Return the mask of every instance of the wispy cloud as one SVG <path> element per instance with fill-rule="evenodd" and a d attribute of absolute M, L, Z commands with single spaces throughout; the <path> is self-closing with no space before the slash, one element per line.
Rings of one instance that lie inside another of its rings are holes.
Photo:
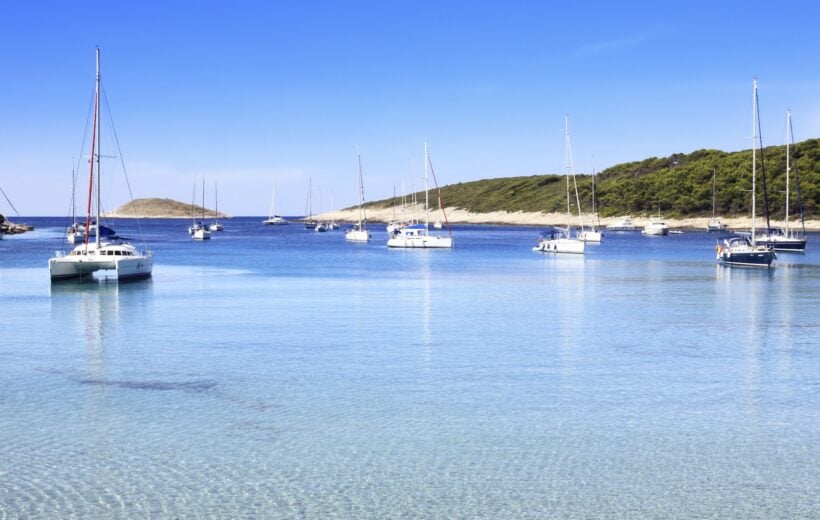
<path fill-rule="evenodd" d="M 624 49 L 639 46 L 651 40 L 658 34 L 658 30 L 649 30 L 609 40 L 590 43 L 578 48 L 571 54 L 576 57 L 585 57 L 617 52 Z"/>

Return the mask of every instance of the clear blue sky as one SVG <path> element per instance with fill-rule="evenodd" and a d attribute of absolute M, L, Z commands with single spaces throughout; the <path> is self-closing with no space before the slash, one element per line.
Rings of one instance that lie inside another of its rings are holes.
<path fill-rule="evenodd" d="M 797 140 L 820 136 L 820 1 L 800 1 L 782 5 L 770 2 L 491 2 L 208 2 L 41 2 L 6 0 L 0 7 L 0 151 L 6 159 L 0 167 L 0 184 L 23 215 L 63 215 L 69 212 L 71 161 L 78 156 L 93 86 L 95 45 L 102 48 L 103 80 L 135 194 L 189 200 L 196 175 L 219 181 L 220 208 L 235 215 L 266 215 L 274 182 L 278 183 L 280 214 L 304 213 L 308 176 L 313 178 L 316 208 L 329 209 L 331 191 L 337 208 L 355 203 L 356 146 L 361 147 L 367 200 L 387 197 L 402 180 L 410 184 L 410 155 L 414 155 L 419 179 L 424 140 L 429 139 L 432 159 L 441 184 L 495 177 L 564 172 L 563 115 L 569 113 L 576 170 L 589 172 L 594 155 L 597 170 L 625 161 L 708 148 L 735 150 L 750 147 L 752 77 L 759 77 L 764 144 L 780 144 L 785 138 L 785 109 L 791 106 Z M 105 182 L 105 205 L 109 209 L 127 201 L 119 174 Z M 1 199 L 0 212 L 13 213 Z"/>

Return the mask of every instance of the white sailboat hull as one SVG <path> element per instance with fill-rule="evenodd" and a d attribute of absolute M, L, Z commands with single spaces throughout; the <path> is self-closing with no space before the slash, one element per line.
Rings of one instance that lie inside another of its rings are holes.
<path fill-rule="evenodd" d="M 579 233 L 578 236 L 579 240 L 584 241 L 582 242 L 601 243 L 602 241 L 603 235 L 600 231 L 592 230 L 586 230 Z"/>
<path fill-rule="evenodd" d="M 209 240 L 211 237 L 211 232 L 205 228 L 201 228 L 194 231 L 192 236 L 194 240 Z"/>
<path fill-rule="evenodd" d="M 370 233 L 366 230 L 361 230 L 351 229 L 345 232 L 345 239 L 349 241 L 358 242 L 367 242 L 371 239 Z"/>
<path fill-rule="evenodd" d="M 585 248 L 585 242 L 577 239 L 565 238 L 558 238 L 554 239 L 544 239 L 540 240 L 537 246 L 533 248 L 533 251 L 547 253 L 584 254 Z"/>
<path fill-rule="evenodd" d="M 408 237 L 399 235 L 390 238 L 387 243 L 387 246 L 393 248 L 453 248 L 453 241 L 451 237 L 428 236 L 412 236 Z"/>

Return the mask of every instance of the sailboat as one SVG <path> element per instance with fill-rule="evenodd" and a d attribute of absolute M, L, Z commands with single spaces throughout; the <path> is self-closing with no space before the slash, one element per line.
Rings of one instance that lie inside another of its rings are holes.
<path fill-rule="evenodd" d="M 214 218 L 214 222 L 210 224 L 209 229 L 212 232 L 218 232 L 223 231 L 224 228 L 222 224 L 218 222 L 219 215 L 218 208 L 218 199 L 217 184 L 215 181 L 215 203 Z"/>
<path fill-rule="evenodd" d="M 93 243 L 89 241 L 89 232 L 92 221 L 91 209 L 93 204 L 95 222 L 100 223 L 101 187 L 100 114 L 101 91 L 100 86 L 100 49 L 96 48 L 96 66 L 93 125 L 92 127 L 88 199 L 85 229 L 85 238 L 82 244 L 78 245 L 66 256 L 62 251 L 49 260 L 49 271 L 52 282 L 73 279 L 80 279 L 92 276 L 95 271 L 112 270 L 116 272 L 118 281 L 151 277 L 153 262 L 153 254 L 149 251 L 139 251 L 132 243 L 103 238 L 101 232 L 95 234 Z"/>
<path fill-rule="evenodd" d="M 368 242 L 371 236 L 367 228 L 367 221 L 364 206 L 364 194 L 362 168 L 361 161 L 361 157 L 357 149 L 358 171 L 358 188 L 359 198 L 358 211 L 359 215 L 358 222 L 345 231 L 345 239 L 349 241 L 358 242 Z"/>
<path fill-rule="evenodd" d="M 202 221 L 198 224 L 201 224 L 193 230 L 192 236 L 194 240 L 209 240 L 211 237 L 211 233 L 208 227 L 204 224 L 205 218 L 205 180 L 203 176 L 202 189 Z"/>
<path fill-rule="evenodd" d="M 712 202 L 712 216 L 710 220 L 707 224 L 707 232 L 722 232 L 727 231 L 728 225 L 722 222 L 718 219 L 716 219 L 716 169 L 713 168 L 713 179 Z"/>
<path fill-rule="evenodd" d="M 758 144 L 760 123 L 758 101 L 758 86 L 756 78 L 753 84 L 753 124 L 751 209 L 752 215 L 752 221 L 751 234 L 725 239 L 723 245 L 716 245 L 716 252 L 717 260 L 721 265 L 736 266 L 761 267 L 770 268 L 776 257 L 774 250 L 766 245 L 761 245 L 754 242 L 756 226 L 756 155 Z M 763 169 L 764 205 L 766 210 L 767 228 L 769 219 L 768 210 L 768 201 L 765 178 L 765 169 Z M 762 154 L 762 140 L 761 138 L 760 147 Z"/>
<path fill-rule="evenodd" d="M 330 209 L 331 219 L 329 223 L 327 223 L 327 227 L 328 231 L 336 230 L 339 229 L 339 224 L 335 221 L 334 214 L 334 197 L 331 191 L 330 200 L 330 205 L 331 205 Z"/>
<path fill-rule="evenodd" d="M 792 252 L 804 252 L 807 240 L 803 215 L 802 197 L 799 180 L 799 175 L 796 175 L 796 179 L 800 218 L 802 233 L 791 229 L 789 217 L 790 203 L 790 184 L 791 156 L 790 146 L 794 145 L 790 110 L 787 110 L 787 119 L 786 168 L 785 203 L 785 223 L 783 228 L 772 227 L 766 232 L 753 237 L 755 244 L 765 244 L 777 251 Z M 795 167 L 795 174 L 799 173 Z"/>
<path fill-rule="evenodd" d="M 581 240 L 585 242 L 596 243 L 601 243 L 603 236 L 596 206 L 595 180 L 596 178 L 595 169 L 593 163 L 592 180 L 592 215 L 598 220 L 597 227 L 595 225 L 591 225 L 588 229 L 583 229 L 579 232 L 578 237 Z"/>
<path fill-rule="evenodd" d="M 431 235 L 429 231 L 430 226 L 429 219 L 428 170 L 432 170 L 432 164 L 430 160 L 427 141 L 425 141 L 425 187 L 424 224 L 416 224 L 405 226 L 391 236 L 387 242 L 387 246 L 393 248 L 453 248 L 453 241 L 451 231 L 448 224 L 448 236 Z M 446 217 L 441 200 L 440 191 L 436 182 L 439 202 L 439 206 L 446 222 Z M 434 182 L 435 180 L 435 174 L 433 170 Z"/>
<path fill-rule="evenodd" d="M 266 225 L 283 225 L 288 224 L 288 221 L 276 213 L 277 201 L 276 191 L 276 187 L 274 184 L 274 189 L 272 195 L 270 208 L 269 213 L 269 218 L 261 222 Z"/>
<path fill-rule="evenodd" d="M 548 253 L 560 253 L 583 254 L 585 249 L 585 242 L 579 239 L 571 237 L 571 229 L 568 224 L 566 227 L 553 227 L 550 231 L 548 236 L 546 233 L 541 233 L 537 244 L 532 251 Z M 579 213 L 579 220 L 581 224 L 581 232 L 583 232 L 583 224 L 580 211 L 580 205 L 572 160 L 570 136 L 568 126 L 568 116 L 565 116 L 565 138 L 566 172 L 567 215 L 568 219 L 572 218 L 570 206 L 570 195 L 569 182 L 571 177 L 575 186 L 576 202 Z"/>
<path fill-rule="evenodd" d="M 72 169 L 72 224 L 66 229 L 66 238 L 67 242 L 72 244 L 84 241 L 87 235 L 92 238 L 99 232 L 103 239 L 113 240 L 119 238 L 113 228 L 105 225 L 99 225 L 95 222 L 91 222 L 87 230 L 85 224 L 77 220 L 76 215 L 75 195 L 77 178 L 76 171 Z"/>
<path fill-rule="evenodd" d="M 309 185 L 307 201 L 307 216 L 304 220 L 304 225 L 305 229 L 315 229 L 317 226 L 317 221 L 313 220 L 312 211 L 312 179 L 309 179 Z"/>

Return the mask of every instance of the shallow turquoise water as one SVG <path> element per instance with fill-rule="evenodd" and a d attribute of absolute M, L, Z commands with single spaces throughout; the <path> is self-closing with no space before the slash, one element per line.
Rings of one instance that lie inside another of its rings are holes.
<path fill-rule="evenodd" d="M 780 255 L 780 265 L 770 272 L 716 267 L 713 258 L 715 236 L 700 232 L 663 238 L 613 233 L 582 258 L 543 256 L 530 251 L 538 231 L 532 228 L 457 227 L 454 251 L 387 251 L 381 226 L 369 245 L 346 244 L 341 233 L 315 234 L 298 227 L 263 227 L 257 219 L 234 219 L 209 243 L 192 243 L 183 222 L 161 221 L 143 223 L 156 263 L 153 279 L 145 282 L 50 285 L 45 264 L 59 246 L 60 219 L 31 219 L 38 231 L 0 241 L 0 306 L 5 316 L 0 335 L 0 518 L 245 517 L 280 518 L 637 518 L 811 518 L 820 510 L 820 276 L 820 236 L 813 235 L 806 255 Z"/>

